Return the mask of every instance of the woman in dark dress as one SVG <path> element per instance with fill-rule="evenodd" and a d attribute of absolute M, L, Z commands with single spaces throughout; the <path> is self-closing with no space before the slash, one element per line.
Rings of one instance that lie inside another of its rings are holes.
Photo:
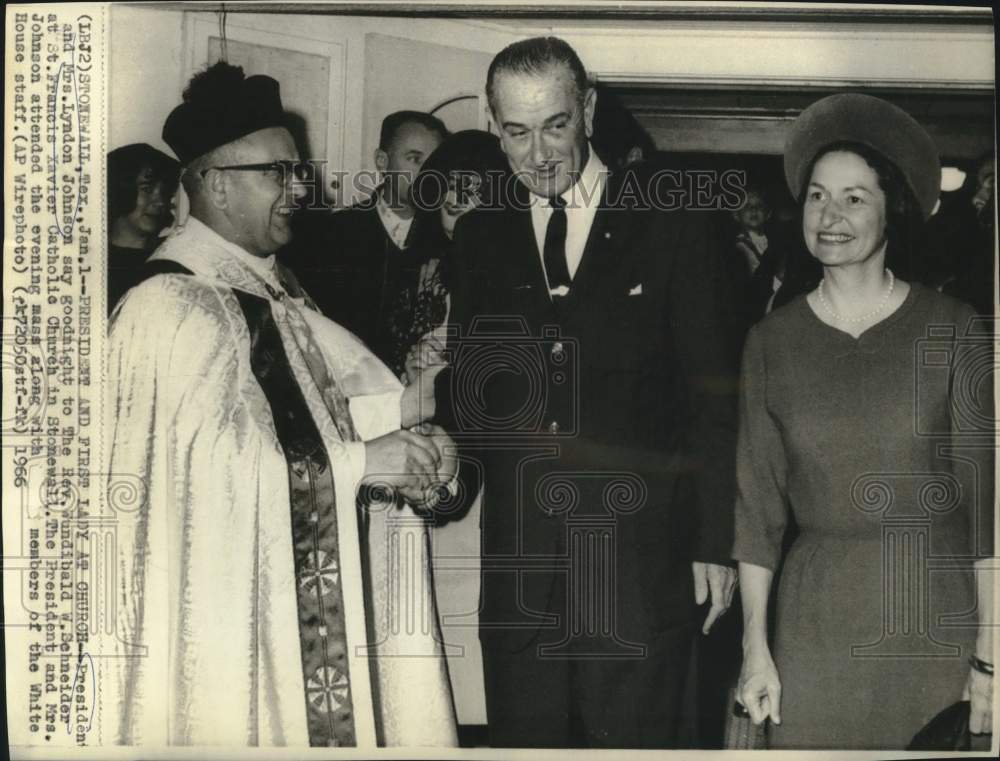
<path fill-rule="evenodd" d="M 456 224 L 463 215 L 477 207 L 495 205 L 504 191 L 509 174 L 508 165 L 497 137 L 481 130 L 464 130 L 449 136 L 428 158 L 414 182 L 411 192 L 416 207 L 412 235 L 414 258 L 422 263 L 406 308 L 399 310 L 393 333 L 396 338 L 395 354 L 405 369 L 404 382 L 412 381 L 418 372 L 429 365 L 438 363 L 443 345 L 443 332 L 449 310 L 449 263 Z"/>
<path fill-rule="evenodd" d="M 750 331 L 744 354 L 734 558 L 739 561 L 745 628 L 739 698 L 757 724 L 770 717 L 772 748 L 903 748 L 930 719 L 963 696 L 971 701 L 970 727 L 973 733 L 990 732 L 992 708 L 992 581 L 986 570 L 993 554 L 993 471 L 992 334 L 965 304 L 894 276 L 893 261 L 903 261 L 914 224 L 932 214 L 940 187 L 940 164 L 932 141 L 916 122 L 893 105 L 869 96 L 847 94 L 827 97 L 805 110 L 791 131 L 785 153 L 786 179 L 803 206 L 803 232 L 807 248 L 824 269 L 818 286 L 771 313 Z M 800 530 L 784 562 L 779 589 L 773 657 L 767 640 L 767 598 L 790 508 Z"/>
<path fill-rule="evenodd" d="M 180 163 L 146 143 L 138 143 L 117 148 L 108 154 L 108 229 L 109 233 L 107 310 L 109 315 L 125 292 L 143 279 L 144 264 L 159 242 L 159 233 L 172 224 L 171 201 L 179 185 Z"/>

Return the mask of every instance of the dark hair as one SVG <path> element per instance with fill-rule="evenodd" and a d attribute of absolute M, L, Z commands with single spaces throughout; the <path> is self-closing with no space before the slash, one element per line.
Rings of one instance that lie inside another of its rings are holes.
<path fill-rule="evenodd" d="M 166 154 L 145 143 L 125 145 L 112 151 L 107 155 L 108 197 L 108 220 L 112 221 L 131 212 L 135 209 L 137 197 L 136 179 L 145 168 L 151 171 L 153 181 L 164 183 L 166 196 L 172 196 L 177 189 L 180 177 L 180 163 Z"/>
<path fill-rule="evenodd" d="M 554 37 L 538 37 L 516 42 L 506 47 L 495 56 L 488 69 L 486 92 L 490 108 L 495 114 L 496 108 L 495 77 L 500 72 L 519 74 L 537 75 L 559 65 L 567 66 L 575 81 L 578 97 L 582 98 L 589 85 L 587 73 L 581 61 L 571 46 L 562 39 Z"/>
<path fill-rule="evenodd" d="M 754 179 L 749 179 L 743 187 L 744 204 L 747 197 L 752 194 L 757 195 L 770 209 L 773 205 L 773 191 L 766 184 Z"/>
<path fill-rule="evenodd" d="M 408 110 L 391 113 L 382 120 L 378 149 L 384 151 L 388 149 L 402 127 L 408 124 L 419 124 L 429 131 L 436 132 L 443 140 L 450 134 L 443 122 L 431 114 L 424 112 Z"/>
<path fill-rule="evenodd" d="M 923 222 L 916 197 L 899 168 L 880 152 L 867 145 L 851 141 L 843 141 L 830 144 L 819 150 L 810 162 L 800 194 L 801 204 L 804 208 L 808 194 L 808 186 L 817 162 L 829 153 L 841 151 L 856 154 L 875 172 L 879 186 L 886 198 L 886 264 L 897 276 L 907 279 L 912 277 L 914 270 L 914 254 Z"/>
<path fill-rule="evenodd" d="M 448 255 L 451 245 L 442 227 L 440 209 L 450 180 L 458 176 L 459 181 L 472 175 L 477 175 L 479 180 L 478 193 L 481 207 L 494 211 L 502 205 L 512 175 L 505 155 L 496 136 L 480 130 L 464 130 L 448 136 L 428 158 L 411 185 L 411 195 L 415 208 L 412 232 L 413 247 L 423 259 L 437 257 L 441 259 L 441 275 L 446 287 L 450 285 L 448 278 Z"/>
<path fill-rule="evenodd" d="M 993 150 L 989 149 L 979 154 L 972 164 L 973 172 L 976 172 L 989 162 L 995 161 L 995 155 Z"/>
<path fill-rule="evenodd" d="M 656 152 L 655 142 L 634 116 L 614 93 L 598 85 L 598 94 L 593 123 L 593 134 L 590 140 L 592 146 L 602 160 L 614 169 L 624 168 L 628 154 L 635 148 L 639 148 L 642 152 L 644 160 L 650 160 Z"/>
<path fill-rule="evenodd" d="M 968 193 L 970 198 L 977 192 L 979 180 L 978 174 L 988 164 L 993 162 L 995 166 L 995 155 L 992 150 L 988 150 L 977 156 L 975 160 L 970 164 L 971 170 L 966 173 L 966 179 L 964 184 L 964 188 Z M 992 210 L 988 213 L 992 216 Z"/>

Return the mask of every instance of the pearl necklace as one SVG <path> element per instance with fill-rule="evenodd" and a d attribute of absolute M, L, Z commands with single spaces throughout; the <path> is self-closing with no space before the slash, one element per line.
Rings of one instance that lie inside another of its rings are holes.
<path fill-rule="evenodd" d="M 862 323 L 878 315 L 883 312 L 888 304 L 894 290 L 895 280 L 894 275 L 890 269 L 885 270 L 889 277 L 889 285 L 886 293 L 879 305 L 873 310 L 863 315 L 856 317 L 845 317 L 836 312 L 828 302 L 824 296 L 823 290 L 825 283 L 825 278 L 821 279 L 817 291 L 819 302 L 830 315 L 837 321 L 853 324 Z"/>

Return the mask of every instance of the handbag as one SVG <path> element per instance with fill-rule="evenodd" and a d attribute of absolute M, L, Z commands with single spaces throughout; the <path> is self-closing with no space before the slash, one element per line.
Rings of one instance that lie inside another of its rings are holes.
<path fill-rule="evenodd" d="M 724 748 L 738 750 L 759 750 L 767 748 L 767 721 L 755 726 L 745 707 L 736 700 L 736 686 L 729 689 L 727 700 L 727 704 L 730 708 L 726 715 Z"/>
<path fill-rule="evenodd" d="M 915 734 L 906 750 L 971 750 L 972 740 L 969 729 L 970 711 L 970 701 L 958 701 L 940 712 Z"/>

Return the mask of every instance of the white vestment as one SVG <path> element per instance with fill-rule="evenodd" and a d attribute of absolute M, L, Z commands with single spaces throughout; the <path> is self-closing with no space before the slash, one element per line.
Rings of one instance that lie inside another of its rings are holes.
<path fill-rule="evenodd" d="M 334 475 L 344 612 L 357 745 L 456 745 L 454 716 L 430 583 L 426 527 L 407 507 L 384 506 L 370 511 L 367 548 L 359 547 L 355 492 L 365 469 L 364 442 L 343 440 L 295 336 L 307 330 L 329 373 L 347 397 L 354 426 L 363 441 L 398 428 L 401 387 L 389 370 L 350 333 L 281 291 L 277 277 L 270 283 L 244 252 L 192 217 L 154 253 L 152 260 L 174 260 L 195 274 L 157 274 L 130 291 L 111 318 L 109 367 L 112 442 L 108 500 L 117 512 L 117 644 L 103 647 L 98 661 L 99 715 L 94 720 L 102 744 L 146 745 L 307 746 L 306 691 L 300 652 L 287 466 L 270 407 L 250 365 L 250 333 L 233 288 L 268 300 L 291 369 L 322 438 Z M 116 474 L 140 477 L 146 489 L 129 504 L 116 505 Z M 362 551 L 370 558 L 371 590 L 366 616 L 360 570 Z M 376 667 L 371 670 L 365 623 L 375 635 Z"/>

